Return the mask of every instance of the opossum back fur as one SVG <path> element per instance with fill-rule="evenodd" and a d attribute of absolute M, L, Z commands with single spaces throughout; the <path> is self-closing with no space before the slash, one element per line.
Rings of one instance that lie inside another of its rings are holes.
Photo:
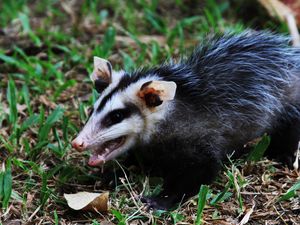
<path fill-rule="evenodd" d="M 278 120 L 283 118 L 287 120 L 299 116 L 300 95 L 299 90 L 300 84 L 299 80 L 300 74 L 300 49 L 291 47 L 287 37 L 265 32 L 245 32 L 238 35 L 230 35 L 214 36 L 203 41 L 194 51 L 191 56 L 176 63 L 168 63 L 149 69 L 144 69 L 133 72 L 130 77 L 134 80 L 149 74 L 154 74 L 168 81 L 176 81 L 177 89 L 174 108 L 168 115 L 165 121 L 161 123 L 157 132 L 151 140 L 160 144 L 167 143 L 175 138 L 184 140 L 189 142 L 193 141 L 195 146 L 198 144 L 207 146 L 223 159 L 228 153 L 238 150 L 242 145 L 263 134 L 270 131 L 275 127 Z M 194 149 L 200 153 L 201 149 Z M 190 149 L 184 154 L 189 154 Z"/>

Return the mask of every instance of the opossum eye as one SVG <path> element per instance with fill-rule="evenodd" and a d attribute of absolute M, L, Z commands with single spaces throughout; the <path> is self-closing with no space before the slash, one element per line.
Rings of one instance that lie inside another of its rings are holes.
<path fill-rule="evenodd" d="M 118 109 L 109 113 L 104 119 L 102 123 L 104 126 L 108 127 L 121 122 L 122 121 L 130 115 L 130 111 L 127 109 Z"/>
<path fill-rule="evenodd" d="M 114 112 L 111 116 L 111 120 L 113 124 L 115 124 L 121 122 L 124 118 L 124 114 L 120 111 L 116 111 L 118 112 Z"/>

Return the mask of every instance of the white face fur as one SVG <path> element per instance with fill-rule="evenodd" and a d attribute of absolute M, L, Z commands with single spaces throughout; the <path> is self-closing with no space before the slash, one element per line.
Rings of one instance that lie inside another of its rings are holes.
<path fill-rule="evenodd" d="M 134 146 L 137 141 L 148 142 L 158 123 L 165 118 L 167 113 L 171 110 L 172 104 L 176 90 L 176 84 L 173 82 L 161 81 L 157 75 L 150 74 L 133 82 L 129 82 L 122 88 L 120 88 L 122 78 L 129 75 L 122 71 L 117 72 L 112 70 L 111 64 L 107 61 L 98 57 L 94 57 L 94 70 L 90 77 L 96 86 L 100 84 L 106 86 L 99 98 L 94 105 L 94 109 L 88 121 L 76 138 L 72 142 L 73 147 L 80 151 L 88 150 L 92 150 L 92 155 L 89 160 L 89 166 L 99 166 L 110 160 L 115 158 Z"/>

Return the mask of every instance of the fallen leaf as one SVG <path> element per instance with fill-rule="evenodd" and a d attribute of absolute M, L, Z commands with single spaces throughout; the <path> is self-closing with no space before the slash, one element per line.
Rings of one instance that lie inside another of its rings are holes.
<path fill-rule="evenodd" d="M 284 4 L 288 6 L 293 12 L 296 18 L 297 24 L 300 24 L 300 1 L 298 0 L 281 0 Z"/>
<path fill-rule="evenodd" d="M 295 15 L 295 8 L 290 8 L 290 5 L 287 5 L 282 2 L 278 0 L 259 0 L 260 4 L 265 7 L 265 8 L 272 17 L 278 18 L 283 22 L 287 23 L 291 37 L 292 37 L 293 45 L 296 46 L 300 46 L 300 36 L 297 27 L 297 23 Z"/>
<path fill-rule="evenodd" d="M 52 109 L 56 108 L 57 105 L 49 100 L 45 95 L 40 95 L 39 100 L 39 101 L 45 105 L 50 107 Z"/>
<path fill-rule="evenodd" d="M 101 193 L 77 192 L 79 193 L 73 194 L 64 194 L 64 196 L 67 201 L 69 207 L 75 210 L 96 211 L 101 212 L 105 212 L 108 210 L 108 206 L 109 192 Z"/>
<path fill-rule="evenodd" d="M 271 16 L 276 17 L 280 17 L 278 18 L 282 21 L 285 21 L 287 15 L 293 14 L 293 11 L 287 6 L 283 3 L 278 0 L 259 0 L 259 1 L 267 10 Z"/>
<path fill-rule="evenodd" d="M 252 207 L 248 210 L 247 211 L 243 218 L 240 222 L 239 225 L 243 225 L 247 224 L 249 220 L 251 215 L 253 212 L 255 206 L 255 202 L 253 200 L 253 204 Z"/>

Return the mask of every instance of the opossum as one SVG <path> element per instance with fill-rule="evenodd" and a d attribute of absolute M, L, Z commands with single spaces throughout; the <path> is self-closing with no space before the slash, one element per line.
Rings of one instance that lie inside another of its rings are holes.
<path fill-rule="evenodd" d="M 149 174 L 159 174 L 164 180 L 162 193 L 157 197 L 143 199 L 149 206 L 157 208 L 167 208 L 197 193 L 200 185 L 211 183 L 215 178 L 223 162 L 227 159 L 227 155 L 241 151 L 246 143 L 265 134 L 271 135 L 271 142 L 266 152 L 267 155 L 291 166 L 295 158 L 294 154 L 297 148 L 300 137 L 300 48 L 290 47 L 290 39 L 284 36 L 267 32 L 246 31 L 240 34 L 213 35 L 204 39 L 190 56 L 149 68 L 138 69 L 132 72 L 114 71 L 110 62 L 94 56 L 94 70 L 90 76 L 100 95 L 87 122 L 79 134 L 72 142 L 72 146 L 79 151 L 92 150 L 88 165 L 99 166 L 121 155 L 138 152 L 143 164 Z"/>

